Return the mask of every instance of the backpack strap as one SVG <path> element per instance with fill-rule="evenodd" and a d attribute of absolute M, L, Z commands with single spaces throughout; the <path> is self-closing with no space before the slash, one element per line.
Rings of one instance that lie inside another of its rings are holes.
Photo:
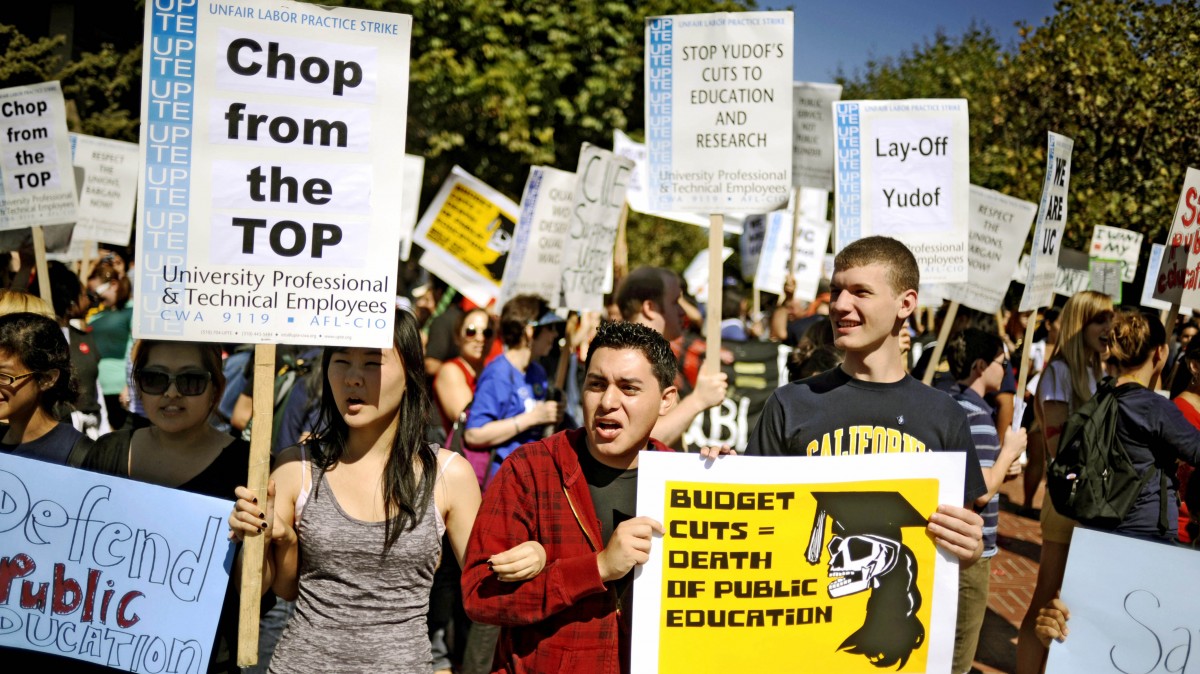
<path fill-rule="evenodd" d="M 96 443 L 85 434 L 81 434 L 79 438 L 75 441 L 67 458 L 66 465 L 77 468 L 81 466 Z"/>

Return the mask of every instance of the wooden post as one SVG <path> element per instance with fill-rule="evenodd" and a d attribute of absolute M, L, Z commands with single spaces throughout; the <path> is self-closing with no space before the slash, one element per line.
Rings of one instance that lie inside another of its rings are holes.
<path fill-rule="evenodd" d="M 797 187 L 793 190 L 794 196 L 793 218 L 787 270 L 787 275 L 792 276 L 795 271 L 796 242 L 798 238 L 802 216 L 801 201 L 801 188 Z M 787 298 L 789 301 L 793 298 Z"/>
<path fill-rule="evenodd" d="M 260 344 L 255 346 L 253 378 L 253 421 L 249 467 L 246 485 L 257 497 L 262 504 L 266 503 L 269 474 L 271 433 L 273 425 L 274 390 L 276 344 Z M 267 543 L 263 536 L 245 537 L 242 552 L 242 569 L 237 660 L 239 666 L 246 667 L 257 664 L 264 550 Z"/>
<path fill-rule="evenodd" d="M 931 385 L 936 371 L 937 371 L 948 338 L 959 308 L 959 302 L 953 300 L 949 306 L 941 327 L 939 331 L 938 339 L 932 357 L 928 362 L 922 380 L 924 384 Z"/>
<path fill-rule="evenodd" d="M 1027 384 L 1031 360 L 1030 355 L 1030 348 L 1036 328 L 1038 308 L 1034 308 L 1027 321 L 1026 329 L 1021 348 L 1021 358 L 1016 393 L 1014 397 L 1014 410 L 1013 429 L 1017 428 L 1023 415 L 1024 407 L 1024 394 Z"/>
<path fill-rule="evenodd" d="M 46 303 L 53 307 L 52 294 L 46 254 L 44 231 L 41 226 L 32 226 L 31 231 L 40 296 Z"/>
<path fill-rule="evenodd" d="M 92 270 L 91 267 L 92 262 L 91 257 L 91 250 L 89 244 L 92 242 L 85 241 L 83 244 L 82 256 L 80 262 L 80 268 L 79 275 L 82 282 L 86 285 Z"/>
<path fill-rule="evenodd" d="M 622 204 L 619 215 L 613 261 L 613 293 L 619 288 L 621 282 L 629 273 L 627 230 L 627 221 L 629 209 L 628 202 Z"/>
<path fill-rule="evenodd" d="M 717 374 L 720 370 L 720 347 L 721 341 L 720 332 L 723 282 L 722 273 L 723 234 L 724 215 L 711 213 L 709 233 L 709 275 L 706 323 L 706 359 L 702 369 L 705 374 Z"/>

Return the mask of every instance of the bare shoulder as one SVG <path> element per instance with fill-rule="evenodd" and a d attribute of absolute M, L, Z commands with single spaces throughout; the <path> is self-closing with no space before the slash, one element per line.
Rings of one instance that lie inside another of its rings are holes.
<path fill-rule="evenodd" d="M 449 484 L 457 484 L 460 480 L 467 479 L 476 480 L 474 469 L 464 458 L 456 453 L 445 448 L 439 448 L 437 457 L 437 461 L 442 478 Z"/>

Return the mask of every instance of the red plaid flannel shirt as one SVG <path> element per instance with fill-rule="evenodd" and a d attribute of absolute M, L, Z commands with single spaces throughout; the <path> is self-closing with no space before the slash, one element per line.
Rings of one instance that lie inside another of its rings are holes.
<path fill-rule="evenodd" d="M 470 537 L 463 566 L 462 585 L 464 608 L 473 621 L 503 626 L 492 671 L 503 674 L 617 674 L 619 670 L 617 601 L 614 593 L 601 582 L 595 556 L 607 543 L 601 539 L 601 528 L 576 451 L 587 451 L 585 430 L 576 428 L 518 448 L 504 461 L 485 494 Z M 488 557 L 530 540 L 537 540 L 546 549 L 547 565 L 537 577 L 518 583 L 499 582 L 487 566 Z M 655 440 L 651 440 L 651 450 L 671 451 Z"/>

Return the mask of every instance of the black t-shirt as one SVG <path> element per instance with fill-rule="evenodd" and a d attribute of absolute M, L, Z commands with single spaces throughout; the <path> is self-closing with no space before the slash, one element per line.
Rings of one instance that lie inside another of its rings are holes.
<path fill-rule="evenodd" d="M 908 375 L 895 383 L 879 383 L 856 380 L 838 367 L 824 373 L 779 387 L 767 402 L 748 440 L 746 454 L 762 456 L 823 456 L 895 452 L 964 451 L 966 455 L 964 504 L 987 492 L 965 413 L 951 396 L 927 386 Z M 887 444 L 878 447 L 878 439 Z"/>
<path fill-rule="evenodd" d="M 41 437 L 29 442 L 14 445 L 6 444 L 0 444 L 0 453 L 40 460 L 61 465 L 65 465 L 75 443 L 82 434 L 70 424 L 60 421 L 55 427 Z"/>
<path fill-rule="evenodd" d="M 616 527 L 623 522 L 636 516 L 637 468 L 627 470 L 606 466 L 595 459 L 585 446 L 577 450 L 581 467 L 591 495 L 594 509 L 600 522 L 602 535 L 601 546 L 606 545 Z M 624 672 L 629 670 L 630 654 L 630 643 L 627 635 L 631 634 L 632 622 L 632 582 L 634 573 L 630 572 L 610 584 L 624 610 L 620 610 L 619 649 Z"/>

